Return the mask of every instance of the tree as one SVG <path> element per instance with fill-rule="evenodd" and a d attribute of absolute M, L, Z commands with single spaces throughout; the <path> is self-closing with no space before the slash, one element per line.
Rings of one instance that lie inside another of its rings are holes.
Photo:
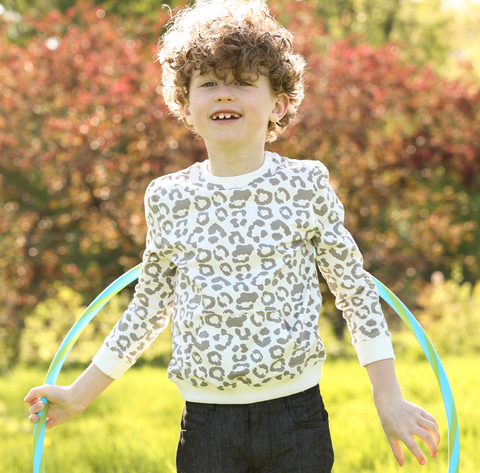
<path fill-rule="evenodd" d="M 479 191 L 480 187 L 480 91 L 473 78 L 457 81 L 443 79 L 430 66 L 421 67 L 401 57 L 401 51 L 408 48 L 408 43 L 391 43 L 375 48 L 355 37 L 336 41 L 318 33 L 319 28 L 308 4 L 296 3 L 289 28 L 296 33 L 296 43 L 305 56 L 310 69 L 307 75 L 307 92 L 297 125 L 288 129 L 274 148 L 288 156 L 322 160 L 331 171 L 332 182 L 346 207 L 347 227 L 355 236 L 365 257 L 366 267 L 402 295 L 407 302 L 413 304 L 412 289 L 418 291 L 436 269 L 448 274 L 456 261 L 462 266 L 468 280 L 473 281 L 479 278 L 478 223 L 480 219 Z M 345 324 L 336 323 L 340 333 Z"/>
<path fill-rule="evenodd" d="M 156 51 L 156 40 L 150 39 L 167 21 L 166 13 L 155 23 L 146 18 L 124 20 L 86 2 L 62 15 L 57 10 L 40 20 L 30 20 L 32 29 L 38 31 L 25 48 L 9 44 L 5 36 L 6 23 L 0 25 L 0 66 L 1 70 L 0 133 L 0 279 L 1 319 L 3 337 L 9 347 L 2 351 L 9 360 L 15 359 L 18 339 L 26 313 L 39 301 L 55 294 L 54 281 L 61 280 L 84 295 L 96 295 L 105 284 L 139 261 L 145 237 L 145 223 L 143 215 L 143 194 L 148 183 L 156 176 L 188 166 L 203 153 L 200 143 L 189 138 L 190 132 L 176 125 L 165 108 L 158 87 L 161 67 L 151 61 Z"/>
<path fill-rule="evenodd" d="M 471 30 L 466 23 L 471 21 L 474 32 L 475 15 L 463 17 L 443 8 L 445 0 L 344 0 L 333 2 L 326 0 L 276 0 L 269 3 L 276 8 L 281 18 L 289 21 L 282 12 L 288 9 L 289 4 L 307 3 L 314 6 L 310 13 L 323 23 L 326 34 L 333 40 L 345 38 L 353 34 L 360 35 L 371 45 L 378 46 L 386 42 L 408 39 L 410 46 L 408 53 L 416 53 L 410 58 L 423 64 L 432 61 L 446 74 L 452 73 L 449 68 L 449 55 L 458 53 L 460 43 L 463 49 L 471 49 L 471 37 L 465 37 L 465 32 Z M 108 13 L 113 13 L 126 17 L 133 15 L 140 17 L 147 17 L 153 20 L 159 17 L 163 3 L 173 8 L 187 2 L 180 0 L 164 0 L 160 3 L 154 0 L 141 0 L 133 2 L 126 0 L 94 0 L 92 5 L 100 6 Z M 77 4 L 77 0 L 3 0 L 4 6 L 11 10 L 33 17 L 40 17 L 55 9 L 64 12 Z M 10 31 L 12 40 L 21 43 L 33 33 L 21 22 L 17 25 L 12 25 Z M 456 43 L 452 48 L 452 37 Z M 464 23 L 466 28 L 459 27 Z"/>
<path fill-rule="evenodd" d="M 309 14 L 314 14 L 316 19 L 322 23 L 326 36 L 333 40 L 343 39 L 355 35 L 372 46 L 377 47 L 389 42 L 408 41 L 409 46 L 402 54 L 408 54 L 408 58 L 422 65 L 432 61 L 437 67 L 445 63 L 451 50 L 450 39 L 454 31 L 455 17 L 442 8 L 443 0 L 342 0 L 334 2 L 327 0 L 304 1 L 296 2 L 282 1 L 278 10 L 279 15 L 283 17 L 282 10 L 288 10 L 291 3 L 298 7 L 299 3 L 306 3 L 312 6 Z M 291 14 L 296 15 L 296 8 Z"/>
<path fill-rule="evenodd" d="M 112 13 L 128 16 L 132 14 L 139 16 L 146 16 L 153 19 L 157 18 L 164 4 L 174 7 L 180 3 L 178 0 L 164 0 L 160 2 L 153 0 L 141 0 L 134 2 L 130 2 L 127 0 L 109 0 L 105 1 L 99 0 L 93 0 L 90 7 L 100 6 L 108 13 Z M 4 7 L 22 14 L 26 14 L 30 17 L 40 17 L 45 15 L 53 10 L 57 10 L 64 13 L 70 8 L 75 7 L 78 2 L 77 0 L 2 0 Z"/>
<path fill-rule="evenodd" d="M 159 92 L 160 67 L 153 62 L 157 38 L 168 18 L 166 11 L 158 19 L 121 17 L 85 1 L 63 14 L 57 11 L 42 19 L 26 19 L 35 33 L 23 47 L 10 44 L 5 35 L 8 25 L 0 22 L 0 306 L 1 366 L 6 366 L 18 357 L 18 341 L 26 318 L 37 303 L 56 294 L 55 281 L 61 281 L 89 300 L 118 275 L 140 261 L 146 229 L 143 213 L 143 190 L 154 177 L 180 169 L 205 158 L 204 146 L 168 115 Z M 295 48 L 304 54 L 309 68 L 306 76 L 307 94 L 296 123 L 270 148 L 292 158 L 322 160 L 331 171 L 332 183 L 348 211 L 346 223 L 365 255 L 366 267 L 409 301 L 409 289 L 418 289 L 437 269 L 448 273 L 453 263 L 462 265 L 467 281 L 480 277 L 478 240 L 479 234 L 480 92 L 475 82 L 444 80 L 430 67 L 422 67 L 407 60 L 408 43 L 390 42 L 374 48 L 358 36 L 335 40 L 325 34 L 311 2 L 275 3 L 287 27 L 295 33 Z M 334 310 L 329 316 L 336 321 Z"/>

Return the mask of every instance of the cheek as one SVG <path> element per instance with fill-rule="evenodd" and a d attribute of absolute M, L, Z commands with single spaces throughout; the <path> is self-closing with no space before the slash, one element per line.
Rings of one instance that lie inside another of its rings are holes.
<path fill-rule="evenodd" d="M 200 115 L 199 112 L 196 107 L 190 107 L 188 111 L 188 115 L 186 116 L 187 122 L 188 123 L 190 124 L 197 123 L 199 120 Z"/>

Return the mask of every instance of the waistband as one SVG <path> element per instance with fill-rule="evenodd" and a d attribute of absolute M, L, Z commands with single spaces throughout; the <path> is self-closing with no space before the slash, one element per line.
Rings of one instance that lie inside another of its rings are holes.
<path fill-rule="evenodd" d="M 274 380 L 260 387 L 254 387 L 240 384 L 234 388 L 228 390 L 222 391 L 213 386 L 201 387 L 197 387 L 184 380 L 177 379 L 173 377 L 169 377 L 176 385 L 181 395 L 185 401 L 208 404 L 249 404 L 277 399 L 303 392 L 313 387 L 319 383 L 322 375 L 323 361 L 321 361 L 311 366 L 307 366 L 301 374 L 292 379 L 288 379 Z"/>

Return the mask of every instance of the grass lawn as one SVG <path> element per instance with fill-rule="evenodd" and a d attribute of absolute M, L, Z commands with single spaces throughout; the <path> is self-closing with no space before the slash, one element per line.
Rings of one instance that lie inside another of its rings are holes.
<path fill-rule="evenodd" d="M 175 471 L 175 452 L 183 403 L 175 386 L 167 380 L 165 369 L 145 367 L 131 370 L 120 380 L 116 382 L 82 414 L 72 421 L 48 432 L 46 437 L 45 458 L 46 473 L 166 473 Z M 405 471 L 409 473 L 447 473 L 447 425 L 440 392 L 432 371 L 427 362 L 396 361 L 397 372 L 405 398 L 423 407 L 437 418 L 441 428 L 442 440 L 439 457 L 433 460 L 428 456 L 426 466 L 419 466 L 412 455 L 406 453 L 407 463 L 402 469 L 398 467 L 382 431 L 372 401 L 367 374 L 356 361 L 326 361 L 321 389 L 330 418 L 335 454 L 334 473 L 387 473 Z M 22 399 L 31 387 L 42 384 L 45 374 L 39 370 L 18 369 L 10 376 L 0 378 L 0 473 L 21 473 L 32 471 L 32 425 L 27 421 L 28 410 Z M 480 451 L 476 444 L 480 439 L 480 379 L 477 375 L 480 357 L 442 359 L 452 386 L 460 421 L 461 441 L 461 457 L 460 472 L 465 473 L 477 473 L 480 462 Z M 67 371 L 61 374 L 58 384 L 68 384 L 78 376 L 79 371 Z M 428 455 L 428 448 L 421 448 Z"/>

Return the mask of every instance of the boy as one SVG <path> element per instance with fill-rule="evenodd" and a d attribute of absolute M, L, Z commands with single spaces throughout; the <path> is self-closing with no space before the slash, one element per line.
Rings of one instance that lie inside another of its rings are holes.
<path fill-rule="evenodd" d="M 328 183 L 328 171 L 320 162 L 290 160 L 264 150 L 266 141 L 273 141 L 294 116 L 303 96 L 304 59 L 292 52 L 292 35 L 275 22 L 263 1 L 199 0 L 194 7 L 178 13 L 163 40 L 159 57 L 163 65 L 164 98 L 171 111 L 205 142 L 209 160 L 152 181 L 145 196 L 148 233 L 143 269 L 132 302 L 93 359 L 93 363 L 70 387 L 46 386 L 32 389 L 25 400 L 30 403 L 31 422 L 37 421 L 43 395 L 50 400 L 47 427 L 52 428 L 82 412 L 110 383 L 125 373 L 168 322 L 171 311 L 173 349 L 168 374 L 186 401 L 177 453 L 177 471 L 184 473 L 297 472 L 331 472 L 333 455 L 326 411 L 318 387 L 326 354 L 317 329 L 321 302 L 315 264 L 319 267 L 344 313 L 360 362 L 368 371 L 378 414 L 398 464 L 405 462 L 399 440 L 403 441 L 422 465 L 426 461 L 412 435 L 416 435 L 428 445 L 432 456 L 437 456 L 438 426 L 433 416 L 403 399 L 393 366 L 394 354 L 374 284 L 362 267 L 362 258 L 353 239 L 343 226 L 343 208 Z"/>

